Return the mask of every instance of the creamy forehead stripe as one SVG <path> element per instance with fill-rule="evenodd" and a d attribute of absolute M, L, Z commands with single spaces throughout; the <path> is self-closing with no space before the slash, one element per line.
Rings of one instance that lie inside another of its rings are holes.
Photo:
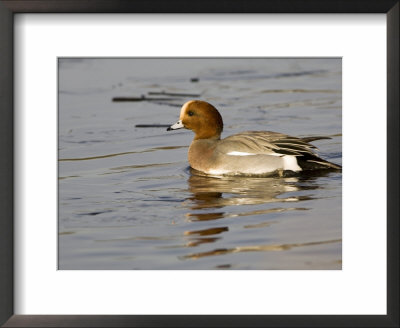
<path fill-rule="evenodd" d="M 180 114 L 181 119 L 184 114 L 187 108 L 190 104 L 194 102 L 194 100 L 191 100 L 187 102 L 182 106 Z"/>
<path fill-rule="evenodd" d="M 227 155 L 236 156 L 248 156 L 257 155 L 253 153 L 240 152 L 236 151 L 232 151 L 232 152 L 227 153 Z"/>

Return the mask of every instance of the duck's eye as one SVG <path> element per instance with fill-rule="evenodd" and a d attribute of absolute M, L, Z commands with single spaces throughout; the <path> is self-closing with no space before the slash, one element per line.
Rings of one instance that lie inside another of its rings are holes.
<path fill-rule="evenodd" d="M 193 116 L 194 114 L 194 112 L 190 111 L 188 113 L 189 116 Z"/>

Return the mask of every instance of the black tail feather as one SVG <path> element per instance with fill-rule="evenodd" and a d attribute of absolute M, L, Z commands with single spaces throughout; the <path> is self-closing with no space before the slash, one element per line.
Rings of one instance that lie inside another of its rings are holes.
<path fill-rule="evenodd" d="M 331 137 L 321 136 L 314 136 L 310 137 L 302 137 L 301 139 L 304 141 L 308 143 L 316 140 L 328 139 L 332 139 Z"/>
<path fill-rule="evenodd" d="M 316 156 L 306 156 L 304 157 L 297 157 L 298 161 L 298 165 L 304 170 L 327 169 L 342 170 L 342 168 L 340 165 L 327 161 Z"/>

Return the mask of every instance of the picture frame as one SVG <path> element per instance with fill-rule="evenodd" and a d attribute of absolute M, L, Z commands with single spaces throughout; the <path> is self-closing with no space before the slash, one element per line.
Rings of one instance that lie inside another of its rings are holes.
<path fill-rule="evenodd" d="M 125 327 L 158 326 L 195 327 L 201 326 L 294 327 L 306 326 L 311 327 L 344 326 L 359 327 L 399 327 L 399 288 L 398 284 L 399 244 L 398 226 L 399 210 L 398 202 L 399 194 L 399 52 L 399 1 L 391 0 L 380 1 L 376 0 L 339 2 L 334 0 L 313 1 L 288 0 L 263 2 L 259 1 L 240 1 L 218 2 L 212 1 L 193 2 L 152 0 L 148 1 L 99 0 L 87 1 L 60 1 L 42 0 L 36 1 L 2 0 L 0 4 L 0 66 L 1 71 L 0 106 L 1 110 L 0 143 L 2 154 L 0 161 L 1 196 L 0 198 L 2 213 L 0 224 L 0 323 L 7 327 L 63 327 Z M 14 315 L 13 225 L 14 215 L 14 170 L 13 71 L 13 15 L 20 13 L 205 13 L 385 13 L 387 17 L 387 185 L 387 315 L 344 315 L 297 315 L 285 316 L 275 315 L 229 316 L 219 315 L 215 316 L 143 315 L 33 315 Z"/>

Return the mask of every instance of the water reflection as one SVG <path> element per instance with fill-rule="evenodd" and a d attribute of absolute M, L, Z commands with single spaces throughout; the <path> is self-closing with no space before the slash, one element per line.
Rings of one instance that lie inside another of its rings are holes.
<path fill-rule="evenodd" d="M 200 175 L 195 171 L 191 169 L 191 175 L 188 180 L 188 189 L 193 195 L 187 199 L 186 204 L 191 210 L 200 210 L 216 208 L 221 208 L 234 205 L 253 205 L 269 203 L 294 202 L 311 199 L 311 197 L 306 195 L 295 195 L 289 194 L 284 196 L 285 193 L 293 193 L 301 190 L 302 188 L 298 183 L 299 177 L 288 177 L 284 178 L 278 177 L 265 177 L 259 178 L 237 177 L 215 177 Z M 268 213 L 271 209 L 264 211 L 254 211 L 249 214 L 243 213 L 240 215 L 250 215 Z M 188 213 L 187 216 L 194 216 L 199 219 L 198 213 Z M 272 209 L 275 211 L 283 210 L 282 208 Z M 218 214 L 223 216 L 223 211 Z"/>
<path fill-rule="evenodd" d="M 197 246 L 201 244 L 208 243 L 212 243 L 220 239 L 219 237 L 198 237 L 201 236 L 205 236 L 221 234 L 222 233 L 229 230 L 229 228 L 225 226 L 223 227 L 214 227 L 206 229 L 201 230 L 189 231 L 185 231 L 184 235 L 189 236 L 195 236 L 189 239 L 191 240 L 185 245 L 188 247 L 192 247 Z"/>
<path fill-rule="evenodd" d="M 305 211 L 310 209 L 305 206 L 294 206 L 290 204 L 314 199 L 314 190 L 320 188 L 319 184 L 315 183 L 316 179 L 329 172 L 318 172 L 304 174 L 300 176 L 251 178 L 247 177 L 214 177 L 201 174 L 194 170 L 190 170 L 191 175 L 188 180 L 188 189 L 191 194 L 184 203 L 184 207 L 190 210 L 185 215 L 189 222 L 203 222 L 210 221 L 210 227 L 204 229 L 185 231 L 186 247 L 194 247 L 202 244 L 215 243 L 222 238 L 221 234 L 229 233 L 230 220 L 226 225 L 215 226 L 215 220 L 254 216 L 258 221 L 246 224 L 240 224 L 240 229 L 263 229 L 279 223 L 279 217 L 273 214 L 291 211 Z M 265 244 L 246 246 L 241 245 L 236 247 L 215 249 L 210 251 L 188 254 L 180 259 L 195 259 L 203 257 L 223 254 L 253 251 L 283 251 L 299 247 L 319 245 L 338 242 L 341 240 L 321 240 L 323 241 L 286 244 Z M 255 204 L 258 209 L 253 209 Z M 235 208 L 238 204 L 242 206 Z M 260 205 L 264 205 L 260 210 Z"/>
<path fill-rule="evenodd" d="M 250 246 L 240 246 L 232 248 L 216 249 L 212 250 L 212 251 L 196 253 L 187 255 L 182 257 L 182 259 L 197 259 L 203 257 L 209 256 L 222 255 L 231 253 L 248 252 L 271 251 L 285 251 L 290 250 L 293 248 L 303 247 L 310 246 L 317 246 L 326 244 L 339 243 L 343 240 L 341 239 L 334 239 L 336 240 L 331 240 L 312 242 L 303 243 L 283 244 L 260 245 Z"/>

